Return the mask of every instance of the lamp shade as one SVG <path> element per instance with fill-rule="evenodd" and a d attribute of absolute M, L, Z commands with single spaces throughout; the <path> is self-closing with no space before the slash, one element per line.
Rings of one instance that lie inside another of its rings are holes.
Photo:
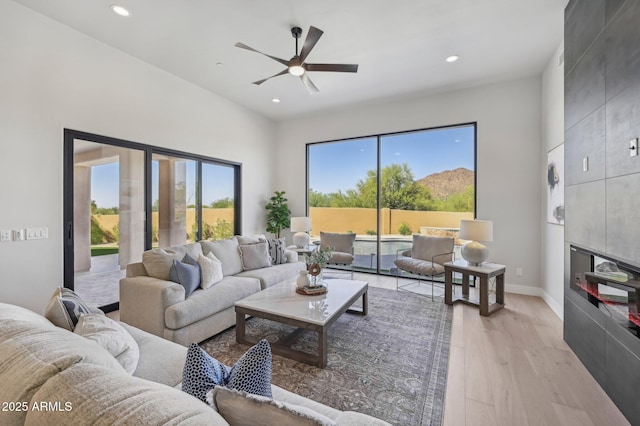
<path fill-rule="evenodd" d="M 290 228 L 291 232 L 306 232 L 310 231 L 311 227 L 310 217 L 292 217 L 290 221 Z"/>
<path fill-rule="evenodd" d="M 478 220 L 461 220 L 460 225 L 460 238 L 466 240 L 489 242 L 493 241 L 493 225 L 492 221 Z"/>

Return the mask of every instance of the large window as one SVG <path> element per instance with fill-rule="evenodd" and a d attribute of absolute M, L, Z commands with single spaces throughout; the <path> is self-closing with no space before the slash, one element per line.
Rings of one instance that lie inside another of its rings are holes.
<path fill-rule="evenodd" d="M 390 273 L 397 250 L 411 245 L 412 234 L 458 237 L 460 219 L 471 219 L 475 217 L 475 175 L 476 129 L 474 123 L 462 125 L 381 135 L 362 138 L 307 144 L 308 168 L 308 208 L 312 223 L 311 239 L 318 239 L 320 231 L 356 233 L 356 270 Z"/>
<path fill-rule="evenodd" d="M 206 239 L 223 239 L 240 232 L 240 164 L 71 130 L 65 130 L 65 241 L 64 262 L 65 286 L 73 289 L 89 302 L 109 311 L 118 308 L 119 292 L 118 286 L 128 264 L 141 261 L 143 251 L 153 247 L 166 247 Z"/>

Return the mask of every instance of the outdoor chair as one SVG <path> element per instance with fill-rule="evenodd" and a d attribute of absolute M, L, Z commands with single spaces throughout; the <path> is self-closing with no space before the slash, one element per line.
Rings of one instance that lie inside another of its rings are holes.
<path fill-rule="evenodd" d="M 346 272 L 350 273 L 351 280 L 352 278 L 353 280 L 354 249 L 356 234 L 352 233 L 336 233 L 320 232 L 320 249 L 323 249 L 327 247 L 332 247 L 334 251 L 332 256 L 327 263 L 327 266 L 336 266 L 340 269 L 346 269 Z"/>
<path fill-rule="evenodd" d="M 394 263 L 397 267 L 396 278 L 396 284 L 397 290 L 403 290 L 412 292 L 418 294 L 425 295 L 427 294 L 411 290 L 424 281 L 430 281 L 431 285 L 431 298 L 434 299 L 434 277 L 444 276 L 444 263 L 454 260 L 454 238 L 444 237 L 438 237 L 419 235 L 414 234 L 412 248 L 408 250 L 406 249 L 398 249 Z M 399 281 L 405 273 L 408 278 L 414 278 L 415 281 L 400 285 Z"/>

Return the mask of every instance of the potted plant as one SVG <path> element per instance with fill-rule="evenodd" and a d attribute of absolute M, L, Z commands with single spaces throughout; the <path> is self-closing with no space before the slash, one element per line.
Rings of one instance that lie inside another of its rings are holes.
<path fill-rule="evenodd" d="M 290 216 L 291 212 L 288 207 L 287 203 L 288 199 L 284 197 L 285 191 L 275 191 L 275 195 L 270 198 L 270 202 L 266 204 L 267 216 L 267 231 L 273 233 L 278 238 L 280 238 L 280 233 L 281 229 L 286 228 L 290 226 Z"/>

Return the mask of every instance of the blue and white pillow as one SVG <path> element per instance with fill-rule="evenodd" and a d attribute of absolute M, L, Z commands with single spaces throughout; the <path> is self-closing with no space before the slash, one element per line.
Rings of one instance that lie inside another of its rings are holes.
<path fill-rule="evenodd" d="M 191 343 L 188 349 L 186 360 L 183 370 L 182 390 L 199 399 L 206 403 L 206 394 L 217 385 L 225 385 L 228 379 L 230 368 L 226 366 L 208 354 L 195 343 Z"/>
<path fill-rule="evenodd" d="M 234 389 L 257 395 L 272 398 L 271 385 L 272 363 L 272 356 L 270 346 L 267 340 L 263 339 L 260 342 L 248 350 L 237 362 L 230 370 L 229 377 L 226 387 L 230 389 Z"/>
<path fill-rule="evenodd" d="M 45 311 L 45 317 L 56 326 L 64 328 L 70 331 L 73 331 L 78 322 L 80 315 L 85 314 L 104 314 L 100 309 L 90 306 L 73 291 L 67 288 L 61 287 L 57 287 L 48 304 Z"/>
<path fill-rule="evenodd" d="M 181 284 L 185 289 L 185 297 L 188 297 L 192 293 L 200 286 L 201 278 L 201 271 L 198 262 L 188 254 L 185 255 L 181 261 L 173 260 L 172 265 L 169 271 L 169 279 L 174 282 Z"/>
<path fill-rule="evenodd" d="M 226 366 L 208 354 L 195 343 L 191 344 L 188 349 L 187 356 L 183 372 L 182 390 L 206 402 L 206 394 L 217 385 L 271 398 L 271 386 L 272 358 L 269 344 L 264 338 L 244 354 L 232 368 Z"/>

